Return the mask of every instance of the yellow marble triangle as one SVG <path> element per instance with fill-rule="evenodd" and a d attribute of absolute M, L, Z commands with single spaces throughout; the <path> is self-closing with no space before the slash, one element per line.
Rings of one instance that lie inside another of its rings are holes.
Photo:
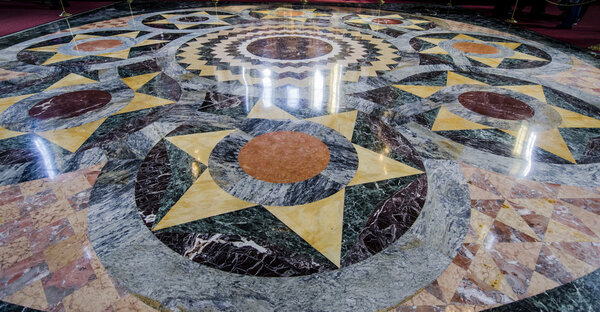
<path fill-rule="evenodd" d="M 369 24 L 370 29 L 376 31 L 387 28 L 387 26 L 383 26 L 374 24 Z"/>
<path fill-rule="evenodd" d="M 181 16 L 178 14 L 160 14 L 166 19 L 168 19 L 174 17 Z"/>
<path fill-rule="evenodd" d="M 493 288 L 503 293 L 515 301 L 517 297 L 512 288 L 508 283 L 494 260 L 487 250 L 487 248 L 480 248 L 473 259 L 469 268 L 471 275 L 488 286 Z"/>
<path fill-rule="evenodd" d="M 128 49 L 121 50 L 119 51 L 102 54 L 97 55 L 99 56 L 109 57 L 113 58 L 126 59 L 129 57 L 130 49 L 131 48 L 126 48 Z"/>
<path fill-rule="evenodd" d="M 470 40 L 477 41 L 481 42 L 481 40 L 475 38 L 467 35 L 461 34 L 459 34 L 452 39 L 455 40 L 459 40 L 457 39 L 464 40 Z"/>
<path fill-rule="evenodd" d="M 424 30 L 423 28 L 415 24 L 412 25 L 402 26 L 399 27 L 403 28 L 415 30 Z"/>
<path fill-rule="evenodd" d="M 430 48 L 419 52 L 419 53 L 432 54 L 448 54 L 448 52 L 442 48 L 438 46 L 437 46 Z"/>
<path fill-rule="evenodd" d="M 148 24 L 171 24 L 171 22 L 165 19 L 156 21 L 148 22 Z"/>
<path fill-rule="evenodd" d="M 123 37 L 132 38 L 136 38 L 140 32 L 138 31 L 134 31 L 132 32 L 124 33 L 122 34 L 116 35 L 114 36 Z"/>
<path fill-rule="evenodd" d="M 448 40 L 449 39 L 437 38 L 419 37 L 418 38 L 418 39 L 431 43 L 435 45 L 439 45 L 440 43 L 440 42 Z"/>
<path fill-rule="evenodd" d="M 348 184 L 349 186 L 373 182 L 424 173 L 421 171 L 380 154 L 354 144 L 359 160 L 358 168 L 352 181 Z"/>
<path fill-rule="evenodd" d="M 138 47 L 143 46 L 155 44 L 166 42 L 169 42 L 166 40 L 145 40 L 135 45 L 134 47 Z"/>
<path fill-rule="evenodd" d="M 56 53 L 59 47 L 63 46 L 65 44 L 56 44 L 58 45 L 53 45 L 35 48 L 26 49 L 27 51 L 46 52 L 52 52 Z"/>
<path fill-rule="evenodd" d="M 420 97 L 422 98 L 426 98 L 444 88 L 443 86 L 430 86 L 410 85 L 392 85 L 395 87 L 399 89 L 410 93 Z"/>
<path fill-rule="evenodd" d="M 1 113 L 6 109 L 15 103 L 16 103 L 20 101 L 33 95 L 35 94 L 25 94 L 27 95 L 14 96 L 12 97 L 0 98 L 0 113 Z"/>
<path fill-rule="evenodd" d="M 539 61 L 549 61 L 535 56 L 530 55 L 515 51 L 513 56 L 507 57 L 507 58 L 524 60 Z"/>
<path fill-rule="evenodd" d="M 403 17 L 398 14 L 391 14 L 389 15 L 381 16 L 381 18 L 385 18 L 398 19 L 403 19 L 401 18 Z"/>
<path fill-rule="evenodd" d="M 199 25 L 197 24 L 173 24 L 179 29 L 185 29 L 195 26 Z"/>
<path fill-rule="evenodd" d="M 363 24 L 367 23 L 364 20 L 360 19 L 354 19 L 346 21 L 350 23 L 356 23 Z"/>
<path fill-rule="evenodd" d="M 218 21 L 216 21 L 208 23 L 206 24 L 217 25 L 230 25 L 230 24 L 224 21 L 220 20 Z"/>
<path fill-rule="evenodd" d="M 600 120 L 577 113 L 554 106 L 550 106 L 554 109 L 561 115 L 562 121 L 559 127 L 564 128 L 600 128 Z"/>
<path fill-rule="evenodd" d="M 84 125 L 71 128 L 37 133 L 40 136 L 55 144 L 60 146 L 73 153 L 77 151 L 79 148 L 100 125 L 104 122 L 106 118 L 101 119 Z"/>
<path fill-rule="evenodd" d="M 311 203 L 305 205 L 281 207 L 269 206 L 264 207 L 280 220 L 333 263 L 339 267 L 341 258 L 341 249 L 343 222 L 344 202 L 344 196 L 345 192 L 343 188 L 341 191 L 327 198 Z"/>
<path fill-rule="evenodd" d="M 339 132 L 345 136 L 349 141 L 351 141 L 357 116 L 357 110 L 352 111 L 330 115 L 326 115 L 307 119 L 306 120 L 318 123 L 326 126 Z"/>
<path fill-rule="evenodd" d="M 513 50 L 517 48 L 521 45 L 521 43 L 509 42 L 491 42 L 491 43 L 503 46 L 509 48 Z"/>
<path fill-rule="evenodd" d="M 456 73 L 454 72 L 450 72 L 450 70 L 447 74 L 447 79 L 446 86 L 450 86 L 464 84 L 468 84 L 483 85 L 487 86 L 488 84 L 472 79 Z"/>
<path fill-rule="evenodd" d="M 493 68 L 497 68 L 502 62 L 505 59 L 503 58 L 487 58 L 483 57 L 467 56 L 470 58 L 474 60 L 489 66 Z"/>
<path fill-rule="evenodd" d="M 429 23 L 431 22 L 427 20 L 426 20 L 410 19 L 406 19 L 409 21 L 413 22 L 414 24 Z"/>
<path fill-rule="evenodd" d="M 140 88 L 149 81 L 156 77 L 161 72 L 154 72 L 156 73 L 151 73 L 125 78 L 122 79 L 125 84 L 135 91 Z"/>
<path fill-rule="evenodd" d="M 505 202 L 502 206 L 497 215 L 496 220 L 501 222 L 525 234 L 526 234 L 539 241 L 542 241 L 537 235 L 508 202 Z"/>
<path fill-rule="evenodd" d="M 470 121 L 451 112 L 442 106 L 439 111 L 431 130 L 434 131 L 460 130 L 490 129 L 492 128 L 481 124 Z"/>
<path fill-rule="evenodd" d="M 548 103 L 547 102 L 543 89 L 544 88 L 540 85 L 517 85 L 513 86 L 500 86 L 500 89 L 501 88 L 514 91 L 525 94 L 532 97 L 537 99 L 544 103 Z"/>
<path fill-rule="evenodd" d="M 174 101 L 169 100 L 153 96 L 135 92 L 134 97 L 129 104 L 114 115 L 145 109 L 165 105 L 175 103 Z"/>
<path fill-rule="evenodd" d="M 283 110 L 274 105 L 268 105 L 270 106 L 264 105 L 263 101 L 258 101 L 247 116 L 247 118 L 251 118 L 274 119 L 287 119 L 296 120 L 297 118 Z"/>
<path fill-rule="evenodd" d="M 166 139 L 199 161 L 204 164 L 208 164 L 210 154 L 215 145 L 222 139 L 237 130 L 224 130 L 222 131 L 210 132 L 168 137 Z"/>
<path fill-rule="evenodd" d="M 14 131 L 13 131 L 0 127 L 0 140 L 9 138 L 14 137 L 25 134 L 25 133 Z"/>
<path fill-rule="evenodd" d="M 48 304 L 47 300 L 41 280 L 37 280 L 21 290 L 3 299 L 3 301 L 31 308 L 40 310 L 44 310 L 48 309 Z"/>
<path fill-rule="evenodd" d="M 202 219 L 235 211 L 254 206 L 257 204 L 244 201 L 233 196 L 226 192 L 214 182 L 207 168 L 200 176 L 159 222 L 151 229 L 154 231 L 193 221 Z"/>
<path fill-rule="evenodd" d="M 544 241 L 547 242 L 595 242 L 599 240 L 597 238 L 593 238 L 575 229 L 558 222 L 554 220 L 550 220 L 546 232 L 544 236 Z"/>
<path fill-rule="evenodd" d="M 537 133 L 536 147 L 537 146 L 547 151 L 571 162 L 576 163 L 574 158 L 558 129 L 554 129 L 548 131 Z"/>
<path fill-rule="evenodd" d="M 77 41 L 85 39 L 95 38 L 99 38 L 103 36 L 92 35 L 82 34 L 78 34 L 73 37 L 72 41 Z"/>
<path fill-rule="evenodd" d="M 92 83 L 96 83 L 99 82 L 73 73 L 70 73 L 70 74 L 61 79 L 44 90 L 46 91 L 54 89 L 59 88 L 76 85 L 80 85 Z"/>
<path fill-rule="evenodd" d="M 60 53 L 57 53 L 45 61 L 42 65 L 47 65 L 65 61 L 81 58 L 85 57 L 86 56 L 82 56 L 68 55 Z"/>

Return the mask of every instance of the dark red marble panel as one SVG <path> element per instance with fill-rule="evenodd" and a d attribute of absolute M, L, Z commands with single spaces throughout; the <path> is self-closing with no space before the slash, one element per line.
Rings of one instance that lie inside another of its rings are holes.
<path fill-rule="evenodd" d="M 101 90 L 82 90 L 61 94 L 41 101 L 29 109 L 29 115 L 34 118 L 43 120 L 53 118 L 67 119 L 79 116 L 89 112 L 103 108 L 105 106 L 111 101 L 112 97 L 109 92 Z"/>
<path fill-rule="evenodd" d="M 476 91 L 471 91 L 459 95 L 458 100 L 461 105 L 470 110 L 479 114 L 490 117 L 508 120 L 523 120 L 528 119 L 534 116 L 535 112 L 532 107 L 521 101 L 507 95 L 492 92 Z"/>

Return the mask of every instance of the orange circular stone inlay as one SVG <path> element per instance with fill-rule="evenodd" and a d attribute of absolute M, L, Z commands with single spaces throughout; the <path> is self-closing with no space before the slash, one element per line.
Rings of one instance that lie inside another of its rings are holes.
<path fill-rule="evenodd" d="M 89 52 L 101 51 L 111 49 L 119 46 L 123 44 L 123 41 L 115 39 L 103 39 L 101 40 L 97 40 L 89 41 L 79 44 L 74 47 L 74 50 Z"/>
<path fill-rule="evenodd" d="M 402 20 L 387 18 L 375 18 L 377 19 L 373 19 L 372 22 L 380 24 L 393 24 L 391 25 L 403 24 L 403 22 Z"/>
<path fill-rule="evenodd" d="M 276 14 L 280 16 L 293 17 L 297 16 L 301 16 L 304 15 L 304 12 L 298 11 L 277 11 Z"/>
<path fill-rule="evenodd" d="M 330 160 L 330 155 L 329 150 L 325 144 L 315 137 L 305 133 L 292 131 L 279 131 L 261 135 L 254 138 L 244 145 L 240 151 L 238 157 L 238 161 L 243 170 L 251 176 L 260 180 L 273 183 L 294 183 L 306 180 L 317 175 L 326 168 Z"/>
<path fill-rule="evenodd" d="M 495 54 L 499 52 L 499 51 L 496 47 L 489 45 L 481 43 L 469 42 L 457 42 L 459 43 L 454 43 L 452 46 L 457 49 L 461 51 L 469 53 L 486 54 Z"/>

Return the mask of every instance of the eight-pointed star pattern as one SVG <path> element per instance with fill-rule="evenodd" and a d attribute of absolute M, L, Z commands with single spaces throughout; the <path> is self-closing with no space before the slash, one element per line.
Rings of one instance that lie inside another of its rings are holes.
<path fill-rule="evenodd" d="M 338 267 L 340 266 L 343 221 L 344 187 L 336 193 L 326 198 L 305 204 L 290 206 L 262 206 L 270 212 Z M 185 223 L 255 206 L 258 204 L 234 197 L 221 188 L 211 177 L 209 166 L 186 192 L 154 227 L 154 231 Z M 356 185 L 424 173 L 419 170 L 360 146 L 354 144 L 358 158 L 358 167 L 354 176 L 347 186 Z M 209 158 L 214 147 L 222 140 L 237 129 L 170 137 L 169 141 L 202 163 L 209 164 Z M 352 137 L 357 111 L 351 111 L 342 113 L 311 118 L 305 120 L 323 125 L 337 131 L 350 141 Z M 247 118 L 281 120 L 298 120 L 296 117 L 272 105 L 264 105 L 260 100 L 248 114 Z"/>
<path fill-rule="evenodd" d="M 511 135 L 521 142 L 520 144 L 521 148 L 526 138 L 531 138 L 531 144 L 555 155 L 572 163 L 577 163 L 558 128 L 600 128 L 600 120 L 587 116 L 562 108 L 548 104 L 542 85 L 536 84 L 530 84 L 526 85 L 514 85 L 498 86 L 496 87 L 524 94 L 540 101 L 558 113 L 561 117 L 561 121 L 558 127 L 549 130 L 538 132 L 533 128 L 524 126 L 517 131 L 513 129 L 496 128 Z M 447 74 L 445 85 L 439 86 L 413 85 L 400 84 L 392 85 L 395 87 L 424 99 L 429 97 L 443 89 L 458 85 L 472 85 L 489 86 L 485 83 L 450 71 Z M 480 123 L 469 120 L 452 112 L 441 105 L 431 129 L 433 131 L 471 130 L 486 129 L 491 129 L 495 128 Z"/>

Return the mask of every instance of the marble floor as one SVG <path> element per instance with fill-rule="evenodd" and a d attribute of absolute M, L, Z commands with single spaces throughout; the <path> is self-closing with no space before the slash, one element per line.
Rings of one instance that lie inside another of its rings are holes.
<path fill-rule="evenodd" d="M 477 311 L 593 311 L 600 306 L 600 124 L 600 62 L 580 50 L 525 31 L 450 8 L 412 5 L 317 6 L 169 2 L 149 4 L 121 3 L 0 39 L 0 309 L 8 311 Z"/>

